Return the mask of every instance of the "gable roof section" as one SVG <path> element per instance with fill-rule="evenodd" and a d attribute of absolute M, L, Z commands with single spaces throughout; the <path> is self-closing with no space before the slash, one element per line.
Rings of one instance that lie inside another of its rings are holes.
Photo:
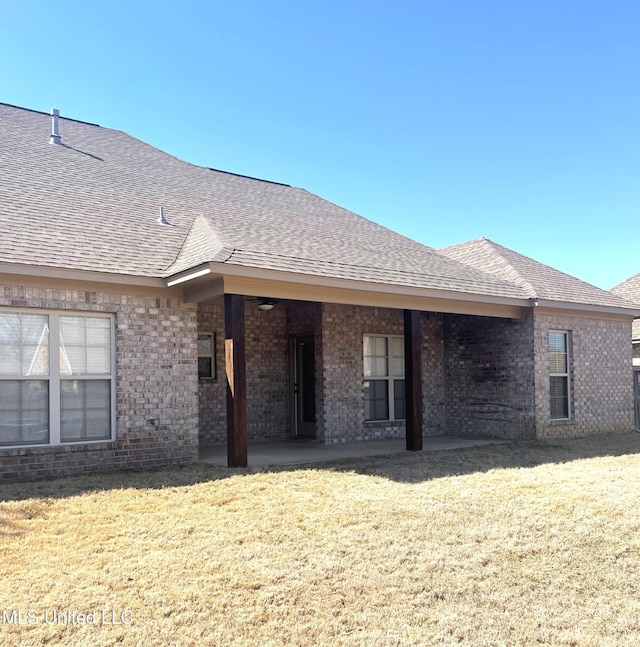
<path fill-rule="evenodd" d="M 219 236 L 215 233 L 205 217 L 200 215 L 194 219 L 176 259 L 169 267 L 164 274 L 169 276 L 179 273 L 207 262 L 228 260 L 233 253 L 233 249 L 226 247 Z"/>
<path fill-rule="evenodd" d="M 638 273 L 615 286 L 611 290 L 612 293 L 640 305 L 640 273 Z"/>
<path fill-rule="evenodd" d="M 500 245 L 486 238 L 482 238 L 437 250 L 449 257 L 519 286 L 528 297 L 537 301 L 542 305 L 552 305 L 573 304 L 617 309 L 638 310 L 637 306 L 625 299 Z"/>
<path fill-rule="evenodd" d="M 638 273 L 610 289 L 612 293 L 635 303 L 640 307 L 640 273 Z M 640 341 L 640 318 L 633 321 L 632 332 L 632 337 L 633 341 Z"/>

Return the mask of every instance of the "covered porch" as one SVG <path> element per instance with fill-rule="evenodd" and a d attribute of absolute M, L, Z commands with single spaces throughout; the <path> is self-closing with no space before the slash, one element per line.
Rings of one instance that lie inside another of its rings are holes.
<path fill-rule="evenodd" d="M 198 335 L 209 354 L 210 375 L 199 376 L 200 446 L 206 456 L 220 460 L 221 447 L 225 447 L 228 466 L 247 466 L 252 446 L 257 460 L 273 461 L 272 457 L 257 458 L 262 452 L 276 452 L 282 461 L 300 462 L 304 458 L 337 454 L 348 451 L 363 452 L 383 447 L 377 443 L 390 441 L 384 451 L 402 449 L 419 451 L 427 439 L 449 436 L 475 438 L 525 438 L 533 436 L 533 344 L 528 301 L 374 283 L 322 278 L 254 268 L 220 267 L 234 276 L 215 274 L 213 264 L 182 278 L 185 301 L 198 303 Z M 383 366 L 400 365 L 399 372 L 367 369 L 379 358 L 367 358 L 367 343 L 384 348 L 370 353 L 380 355 Z"/>

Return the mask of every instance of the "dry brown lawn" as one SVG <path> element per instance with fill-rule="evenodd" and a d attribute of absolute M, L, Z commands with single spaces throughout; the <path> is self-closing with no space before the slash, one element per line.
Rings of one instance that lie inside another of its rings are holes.
<path fill-rule="evenodd" d="M 537 444 L 530 443 L 352 460 L 297 468 L 235 471 L 201 465 L 158 472 L 99 475 L 41 483 L 0 486 L 0 645 L 218 645 L 222 646 L 337 645 L 636 645 L 640 644 L 640 535 L 639 530 L 640 434 Z"/>

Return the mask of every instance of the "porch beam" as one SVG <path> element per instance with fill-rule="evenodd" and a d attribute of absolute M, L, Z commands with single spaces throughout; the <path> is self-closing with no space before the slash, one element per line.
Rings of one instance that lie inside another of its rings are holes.
<path fill-rule="evenodd" d="M 224 292 L 250 296 L 307 301 L 399 309 L 412 309 L 424 311 L 518 319 L 522 319 L 531 306 L 528 299 L 500 299 L 488 296 L 457 293 L 435 290 L 334 279 L 304 275 L 304 280 L 295 281 L 290 278 L 296 276 L 291 272 L 289 280 L 283 280 L 280 272 L 264 270 L 265 278 L 224 275 Z M 234 271 L 247 271 L 252 268 L 235 266 Z M 219 270 L 215 272 L 224 273 L 224 268 Z"/>
<path fill-rule="evenodd" d="M 245 309 L 244 296 L 233 294 L 224 294 L 225 336 L 225 363 L 227 387 L 227 439 L 228 467 L 247 467 L 247 409 L 245 322 Z"/>
<path fill-rule="evenodd" d="M 410 451 L 417 451 L 422 450 L 423 403 L 422 398 L 422 361 L 420 311 L 404 309 L 404 316 L 405 380 L 406 423 L 406 449 Z"/>
<path fill-rule="evenodd" d="M 192 286 L 185 286 L 183 292 L 184 301 L 191 303 L 199 303 L 209 301 L 215 298 L 221 297 L 224 293 L 224 283 L 222 278 L 217 278 L 212 281 Z"/>

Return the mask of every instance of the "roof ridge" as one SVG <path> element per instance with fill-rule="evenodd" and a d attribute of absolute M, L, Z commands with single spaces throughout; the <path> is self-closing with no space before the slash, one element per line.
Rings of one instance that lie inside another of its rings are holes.
<path fill-rule="evenodd" d="M 224 170 L 210 167 L 202 167 L 208 169 L 208 170 L 238 177 L 257 181 L 272 184 L 289 188 L 293 188 L 288 184 L 251 176 L 246 175 Z"/>
<path fill-rule="evenodd" d="M 633 274 L 633 275 L 622 281 L 613 286 L 609 291 L 613 292 L 615 290 L 625 285 L 625 284 L 629 284 L 632 281 L 637 278 L 640 278 L 640 272 L 638 272 Z"/>
<path fill-rule="evenodd" d="M 592 302 L 580 300 L 586 298 L 601 300 L 607 295 L 608 304 L 620 307 L 630 307 L 634 301 L 590 283 L 486 238 L 482 237 L 443 249 L 442 252 L 480 269 L 479 262 L 483 259 L 491 263 L 488 273 L 500 277 L 504 276 L 513 285 L 519 285 L 530 294 L 530 298 L 555 301 L 564 301 L 587 304 Z M 557 290 L 549 289 L 549 275 Z M 584 297 L 585 291 L 592 296 Z M 531 282 L 524 277 L 531 277 Z"/>
<path fill-rule="evenodd" d="M 479 240 L 483 244 L 488 245 L 492 250 L 497 252 L 500 257 L 522 282 L 522 286 L 530 290 L 534 298 L 538 296 L 536 288 L 524 277 L 521 273 L 504 255 L 500 250 L 508 250 L 508 248 L 504 247 L 492 240 L 483 236 Z"/>
<path fill-rule="evenodd" d="M 4 102 L 0 102 L 0 106 L 3 106 L 17 109 L 27 111 L 32 113 L 39 114 L 50 117 L 50 113 L 21 106 Z M 96 127 L 103 127 L 98 124 L 64 116 L 65 115 L 60 114 L 58 118 L 62 119 Z"/>
<path fill-rule="evenodd" d="M 203 247 L 205 248 L 204 255 L 208 257 L 203 262 L 214 260 L 218 260 L 225 262 L 233 254 L 233 250 L 225 245 L 221 239 L 213 229 L 203 214 L 199 214 L 194 217 L 178 251 L 173 261 L 167 265 L 164 271 L 165 276 L 171 274 L 171 269 L 178 264 L 182 256 L 188 254 L 188 246 L 194 236 L 198 235 L 197 228 L 203 230 L 206 240 Z M 227 258 L 221 259 L 215 259 L 223 250 Z"/>
<path fill-rule="evenodd" d="M 521 257 L 555 272 L 563 275 L 573 280 L 589 286 L 602 292 L 610 293 L 611 291 L 591 283 L 579 277 L 575 276 L 548 264 L 522 253 L 505 247 L 488 239 L 487 240 L 495 246 L 506 250 L 506 251 Z M 513 267 L 508 261 L 506 262 L 512 267 Z"/>

